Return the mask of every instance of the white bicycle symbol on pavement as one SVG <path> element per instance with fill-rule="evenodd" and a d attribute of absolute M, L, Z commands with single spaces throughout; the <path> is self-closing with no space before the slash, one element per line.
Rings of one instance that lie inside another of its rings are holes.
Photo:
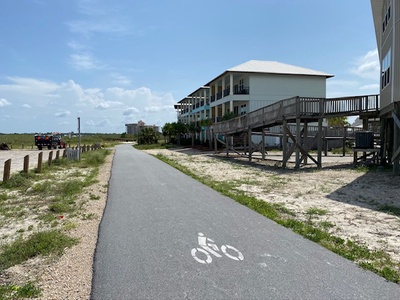
<path fill-rule="evenodd" d="M 243 254 L 237 249 L 229 245 L 223 245 L 219 248 L 212 239 L 205 237 L 203 233 L 199 233 L 198 240 L 199 245 L 202 248 L 194 248 L 191 250 L 191 254 L 196 261 L 203 264 L 209 264 L 212 262 L 212 258 L 211 254 L 220 259 L 223 256 L 219 252 L 221 251 L 229 258 L 236 261 L 240 261 L 244 259 Z M 202 259 L 197 256 L 201 253 L 205 256 L 205 259 Z M 230 253 L 227 252 L 229 248 Z"/>

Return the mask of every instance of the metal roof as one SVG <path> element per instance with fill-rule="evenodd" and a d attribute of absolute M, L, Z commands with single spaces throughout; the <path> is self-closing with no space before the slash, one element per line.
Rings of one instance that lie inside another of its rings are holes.
<path fill-rule="evenodd" d="M 208 86 L 203 86 L 201 87 L 200 87 L 178 102 L 179 103 L 185 101 L 183 100 L 191 99 L 194 94 L 201 90 L 207 90 L 211 88 Z"/>
<path fill-rule="evenodd" d="M 335 75 L 318 71 L 296 66 L 273 61 L 250 60 L 246 62 L 228 69 L 223 73 L 216 77 L 205 85 L 206 86 L 210 85 L 215 80 L 229 72 L 246 73 L 255 73 L 270 74 L 293 75 L 318 76 L 328 78 L 332 77 Z"/>
<path fill-rule="evenodd" d="M 292 65 L 282 63 L 274 61 L 269 61 L 251 60 L 249 61 L 229 69 L 226 71 L 233 72 L 250 72 L 263 73 L 280 74 L 307 75 L 327 77 L 333 77 L 334 75 L 322 72 L 304 68 Z"/>

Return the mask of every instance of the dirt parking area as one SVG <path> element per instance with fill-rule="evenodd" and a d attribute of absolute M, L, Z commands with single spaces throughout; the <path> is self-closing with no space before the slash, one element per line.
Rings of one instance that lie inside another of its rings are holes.
<path fill-rule="evenodd" d="M 16 149 L 18 150 L 4 150 L 0 151 L 0 180 L 4 179 L 3 178 L 4 170 L 4 163 L 9 159 L 11 159 L 11 173 L 15 173 L 23 170 L 24 157 L 28 155 L 29 157 L 29 169 L 37 168 L 38 163 L 38 156 L 40 152 L 43 152 L 43 163 L 47 162 L 49 157 L 49 152 L 53 151 L 53 160 L 57 150 L 45 150 L 40 151 L 36 149 L 30 150 L 22 150 Z M 65 149 L 60 149 L 60 155 L 62 155 L 62 151 Z"/>

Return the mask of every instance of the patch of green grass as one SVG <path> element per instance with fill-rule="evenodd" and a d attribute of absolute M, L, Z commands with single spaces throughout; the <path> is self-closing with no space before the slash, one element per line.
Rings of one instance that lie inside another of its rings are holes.
<path fill-rule="evenodd" d="M 52 181 L 48 180 L 43 181 L 38 183 L 36 183 L 31 187 L 31 191 L 32 193 L 41 194 L 39 193 L 44 194 L 50 193 L 51 190 L 55 188 L 52 188 Z"/>
<path fill-rule="evenodd" d="M 169 144 L 160 143 L 156 144 L 151 144 L 133 145 L 133 147 L 139 150 L 144 150 L 161 149 L 167 149 L 176 147 L 177 146 L 173 144 Z"/>
<path fill-rule="evenodd" d="M 87 166 L 96 167 L 104 163 L 106 158 L 110 153 L 110 151 L 109 150 L 102 149 L 95 151 L 91 151 L 83 153 L 82 158 L 83 163 Z"/>
<path fill-rule="evenodd" d="M 283 204 L 279 203 L 275 203 L 271 205 L 275 208 L 273 209 L 275 209 L 279 212 L 290 216 L 295 216 L 295 213 L 289 209 L 284 206 Z"/>
<path fill-rule="evenodd" d="M 331 191 L 332 190 L 328 187 L 324 185 L 321 185 L 320 187 L 320 191 L 324 193 L 330 193 Z"/>
<path fill-rule="evenodd" d="M 331 228 L 335 227 L 335 224 L 331 222 L 327 221 L 323 221 L 318 223 L 320 227 L 321 227 L 326 230 Z"/>
<path fill-rule="evenodd" d="M 95 214 L 94 213 L 91 213 L 87 214 L 83 214 L 82 216 L 82 220 L 91 220 L 95 218 Z"/>
<path fill-rule="evenodd" d="M 69 204 L 64 202 L 57 202 L 49 205 L 49 211 L 56 214 L 59 214 L 71 211 L 71 208 Z"/>
<path fill-rule="evenodd" d="M 66 223 L 65 223 L 63 227 L 65 231 L 66 230 L 67 231 L 77 228 L 77 224 L 74 222 L 68 222 Z"/>
<path fill-rule="evenodd" d="M 90 193 L 89 195 L 89 199 L 92 200 L 99 200 L 100 198 L 100 196 Z"/>
<path fill-rule="evenodd" d="M 2 192 L 4 193 L 0 193 L 0 203 L 3 202 L 7 201 L 9 198 L 9 197 L 8 193 Z"/>
<path fill-rule="evenodd" d="M 378 210 L 384 212 L 388 213 L 393 215 L 400 216 L 400 208 L 395 206 L 391 206 L 391 205 L 386 204 L 384 205 L 379 207 Z"/>
<path fill-rule="evenodd" d="M 45 231 L 36 233 L 24 240 L 24 239 L 20 237 L 14 242 L 8 245 L 4 245 L 1 250 L 0 261 L 0 271 L 21 263 L 39 255 L 45 256 L 54 255 L 60 256 L 59 255 L 63 254 L 65 248 L 75 245 L 79 240 L 72 238 L 57 230 L 50 231 Z"/>
<path fill-rule="evenodd" d="M 367 173 L 371 170 L 370 169 L 368 166 L 364 165 L 358 165 L 355 167 L 355 171 L 358 172 L 363 173 Z"/>
<path fill-rule="evenodd" d="M 66 197 L 78 194 L 83 190 L 84 186 L 83 182 L 79 180 L 68 180 L 61 182 L 58 184 L 58 188 L 60 196 L 62 197 Z"/>
<path fill-rule="evenodd" d="M 31 182 L 30 179 L 31 176 L 29 174 L 21 172 L 22 173 L 16 173 L 12 175 L 6 183 L 2 183 L 5 188 L 12 189 L 12 188 L 25 189 L 29 187 Z"/>
<path fill-rule="evenodd" d="M 327 210 L 326 209 L 322 209 L 315 207 L 309 207 L 311 208 L 307 209 L 306 214 L 311 216 L 315 215 L 322 216 L 327 214 Z"/>
<path fill-rule="evenodd" d="M 38 298 L 41 294 L 41 293 L 40 289 L 36 287 L 33 283 L 29 282 L 22 286 L 16 285 L 0 285 L 0 299 L 5 300 L 10 300 L 26 298 Z"/>

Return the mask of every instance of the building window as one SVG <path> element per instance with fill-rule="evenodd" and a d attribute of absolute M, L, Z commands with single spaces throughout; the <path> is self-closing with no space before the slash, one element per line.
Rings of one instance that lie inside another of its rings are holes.
<path fill-rule="evenodd" d="M 388 52 L 382 61 L 382 67 L 381 80 L 381 89 L 383 90 L 390 82 L 390 75 L 391 57 L 391 50 L 390 48 Z"/>
<path fill-rule="evenodd" d="M 382 32 L 386 32 L 385 31 L 390 20 L 391 14 L 391 0 L 387 0 L 385 4 L 384 14 L 382 20 Z"/>
<path fill-rule="evenodd" d="M 244 79 L 240 79 L 239 82 L 239 89 L 240 91 L 243 90 L 244 86 Z"/>
<path fill-rule="evenodd" d="M 246 104 L 242 104 L 244 105 L 241 105 L 240 111 L 240 115 L 242 115 L 246 114 Z"/>

